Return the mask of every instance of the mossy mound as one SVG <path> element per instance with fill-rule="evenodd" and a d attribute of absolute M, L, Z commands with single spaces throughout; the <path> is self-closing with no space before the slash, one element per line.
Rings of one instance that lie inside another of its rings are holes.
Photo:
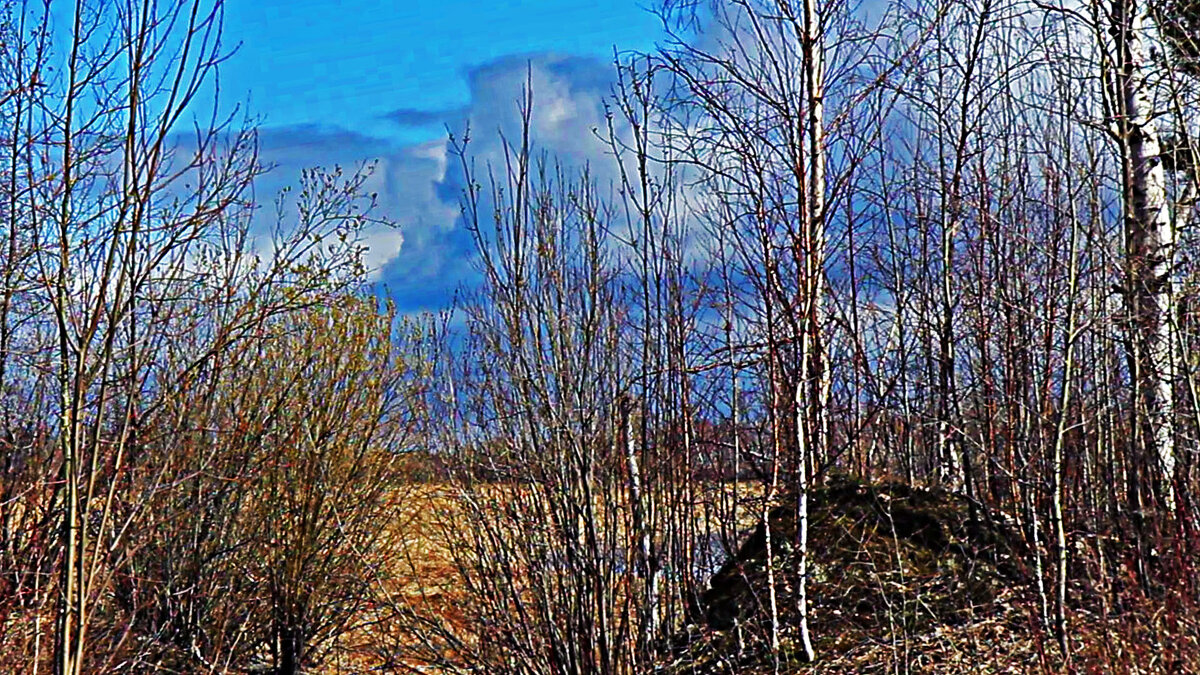
<path fill-rule="evenodd" d="M 843 477 L 809 491 L 809 552 L 808 591 L 811 631 L 822 672 L 885 672 L 902 656 L 909 666 L 925 657 L 912 658 L 914 649 L 931 655 L 935 650 L 927 643 L 946 631 L 987 628 L 1001 634 L 1023 630 L 1028 618 L 1023 612 L 1011 612 L 1014 590 L 1027 588 L 1022 540 L 1000 515 L 947 490 L 914 488 L 900 483 L 869 485 Z M 667 673 L 755 673 L 774 669 L 770 637 L 766 525 L 761 522 L 735 555 L 711 578 L 709 590 L 702 596 L 702 618 L 677 638 L 672 661 L 658 670 Z M 779 657 L 785 670 L 803 670 L 797 620 L 798 557 L 793 549 L 797 522 L 794 497 L 783 500 L 769 512 L 776 608 L 780 621 Z M 896 658 L 851 658 L 880 650 Z M 850 659 L 842 668 L 833 663 Z"/>

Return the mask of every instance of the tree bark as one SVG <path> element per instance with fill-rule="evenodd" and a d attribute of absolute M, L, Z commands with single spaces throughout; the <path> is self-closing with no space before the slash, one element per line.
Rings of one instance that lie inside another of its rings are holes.
<path fill-rule="evenodd" d="M 811 662 L 816 658 L 809 630 L 807 579 L 809 563 L 808 534 L 809 529 L 807 495 L 809 479 L 808 464 L 812 458 L 824 458 L 828 432 L 826 417 L 829 389 L 829 375 L 824 356 L 825 345 L 822 333 L 822 305 L 824 289 L 825 206 L 824 66 L 821 21 L 815 0 L 805 0 L 803 10 L 802 60 L 805 77 L 808 149 L 807 176 L 807 192 L 803 211 L 804 259 L 801 264 L 804 276 L 800 283 L 805 292 L 800 355 L 801 379 L 796 394 L 804 388 L 806 401 L 796 400 L 797 411 L 803 410 L 804 420 L 797 420 L 797 430 L 802 432 L 798 445 L 796 462 L 797 502 L 796 552 L 798 559 L 798 586 L 797 599 L 801 644 L 805 660 Z"/>
<path fill-rule="evenodd" d="M 1175 351 L 1172 338 L 1173 272 L 1172 265 L 1175 234 L 1168 204 L 1165 172 L 1161 161 L 1159 135 L 1155 127 L 1147 77 L 1149 63 L 1144 42 L 1146 8 L 1131 0 L 1114 0 L 1112 33 L 1116 41 L 1120 113 L 1118 125 L 1124 172 L 1123 194 L 1126 235 L 1126 301 L 1130 320 L 1135 416 L 1143 462 L 1152 462 L 1157 472 L 1158 491 L 1168 511 L 1174 512 L 1174 409 Z"/>

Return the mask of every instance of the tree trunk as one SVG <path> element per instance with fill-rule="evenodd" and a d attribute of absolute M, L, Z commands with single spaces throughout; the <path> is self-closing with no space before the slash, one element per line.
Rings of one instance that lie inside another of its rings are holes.
<path fill-rule="evenodd" d="M 809 563 L 807 494 L 809 481 L 808 462 L 824 459 L 827 436 L 826 412 L 829 390 L 829 375 L 824 356 L 825 345 L 822 333 L 822 304 L 824 288 L 825 208 L 824 60 L 820 18 L 815 0 L 804 0 L 802 50 L 806 94 L 808 151 L 807 174 L 807 192 L 803 211 L 804 259 L 800 265 L 804 275 L 800 285 L 805 291 L 800 355 L 801 377 L 796 393 L 804 389 L 807 400 L 796 400 L 797 412 L 803 411 L 804 419 L 795 421 L 799 435 L 796 461 L 797 519 L 795 550 L 798 558 L 798 586 L 797 599 L 801 644 L 805 660 L 810 662 L 815 659 L 809 628 L 807 581 Z"/>
<path fill-rule="evenodd" d="M 650 654 L 650 646 L 657 635 L 659 627 L 659 610 L 658 606 L 659 588 L 659 566 L 654 558 L 650 532 L 646 521 L 636 444 L 633 433 L 632 418 L 633 402 L 628 395 L 621 395 L 618 404 L 622 434 L 625 444 L 625 455 L 629 476 L 629 496 L 639 559 L 638 563 L 644 582 L 644 612 L 639 631 L 639 646 L 646 654 Z"/>
<path fill-rule="evenodd" d="M 1173 481 L 1175 461 L 1174 442 L 1174 347 L 1172 337 L 1173 272 L 1172 265 L 1175 234 L 1169 209 L 1158 133 L 1154 125 L 1146 73 L 1149 63 L 1143 41 L 1146 8 L 1138 6 L 1133 0 L 1114 0 L 1112 13 L 1115 23 L 1112 32 L 1116 40 L 1121 111 L 1119 125 L 1124 176 L 1123 193 L 1126 233 L 1126 299 L 1130 321 L 1135 414 L 1144 462 L 1153 462 L 1157 471 L 1158 491 L 1168 511 L 1174 511 L 1175 499 Z"/>

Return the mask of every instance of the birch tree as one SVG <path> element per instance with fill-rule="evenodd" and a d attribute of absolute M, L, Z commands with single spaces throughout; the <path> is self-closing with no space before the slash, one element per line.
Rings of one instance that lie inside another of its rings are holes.
<path fill-rule="evenodd" d="M 1156 489 L 1169 513 L 1175 509 L 1175 393 L 1177 356 L 1173 331 L 1175 233 L 1163 164 L 1153 67 L 1148 52 L 1155 37 L 1150 23 L 1150 5 L 1131 0 L 1114 0 L 1109 6 L 1096 2 L 1090 5 L 1102 51 L 1101 72 L 1108 89 L 1112 129 L 1121 158 L 1123 215 L 1125 224 L 1125 277 L 1122 291 L 1126 300 L 1132 385 L 1134 390 L 1134 444 L 1141 450 L 1141 461 L 1154 469 Z"/>

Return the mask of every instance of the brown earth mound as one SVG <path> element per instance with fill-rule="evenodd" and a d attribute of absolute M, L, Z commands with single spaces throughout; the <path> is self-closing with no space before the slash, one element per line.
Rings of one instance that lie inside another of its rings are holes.
<path fill-rule="evenodd" d="M 796 526 L 794 497 L 774 507 L 769 517 L 780 639 L 780 670 L 785 672 L 814 667 L 821 672 L 896 672 L 896 666 L 933 672 L 962 658 L 1009 661 L 1017 673 L 1030 665 L 1031 654 L 1004 653 L 1014 633 L 1028 633 L 1030 617 L 1013 599 L 1028 589 L 1023 540 L 1000 515 L 946 490 L 914 488 L 897 482 L 870 486 L 843 477 L 809 491 L 809 574 L 810 626 L 819 660 L 812 666 L 801 665 L 797 622 L 797 557 L 792 547 Z M 770 673 L 776 665 L 770 643 L 765 524 L 761 523 L 736 553 L 713 577 L 702 599 L 703 619 L 676 637 L 674 658 L 658 670 L 667 673 Z M 974 645 L 972 654 L 962 654 L 963 644 Z M 953 646 L 954 654 L 940 653 Z"/>

